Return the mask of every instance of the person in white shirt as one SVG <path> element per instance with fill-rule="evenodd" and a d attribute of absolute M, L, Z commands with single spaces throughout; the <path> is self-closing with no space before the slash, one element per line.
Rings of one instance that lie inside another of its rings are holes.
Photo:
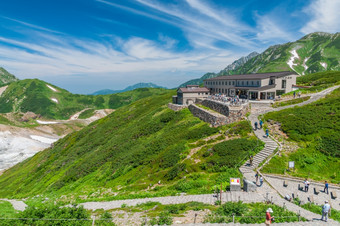
<path fill-rule="evenodd" d="M 328 205 L 328 201 L 325 201 L 325 203 L 322 208 L 322 216 L 321 220 L 323 220 L 325 216 L 325 220 L 327 223 L 328 213 L 329 213 L 331 208 L 329 204 Z"/>
<path fill-rule="evenodd" d="M 305 186 L 305 192 L 308 192 L 309 187 L 310 183 L 307 179 L 307 177 L 304 182 Z"/>

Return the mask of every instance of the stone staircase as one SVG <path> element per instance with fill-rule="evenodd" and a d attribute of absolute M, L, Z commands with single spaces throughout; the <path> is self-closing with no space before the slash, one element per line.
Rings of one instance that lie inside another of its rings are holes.
<path fill-rule="evenodd" d="M 258 153 L 253 157 L 253 163 L 251 167 L 249 159 L 239 168 L 240 172 L 248 179 L 253 179 L 254 177 L 254 170 L 259 167 L 260 164 L 264 161 L 271 155 L 272 155 L 278 146 L 278 144 L 269 137 L 267 138 L 263 129 L 264 128 L 260 129 L 254 130 L 255 135 L 262 141 L 265 143 L 265 147 Z M 249 120 L 251 123 L 253 126 L 256 121 L 259 122 L 258 119 L 258 115 L 260 114 L 252 114 L 249 116 Z M 250 173 L 252 178 L 247 178 L 247 176 L 249 177 Z"/>

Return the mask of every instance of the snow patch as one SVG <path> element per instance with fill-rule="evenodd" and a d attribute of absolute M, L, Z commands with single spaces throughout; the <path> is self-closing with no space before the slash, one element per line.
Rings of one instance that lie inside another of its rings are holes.
<path fill-rule="evenodd" d="M 34 135 L 30 135 L 31 138 L 38 141 L 43 142 L 41 143 L 51 144 L 57 141 L 57 139 L 53 139 L 40 136 Z"/>
<path fill-rule="evenodd" d="M 59 103 L 57 99 L 55 98 L 51 98 L 51 100 L 57 103 Z"/>
<path fill-rule="evenodd" d="M 297 54 L 296 49 L 294 49 L 289 52 L 292 54 L 292 55 L 290 59 L 289 59 L 287 63 L 291 69 L 295 71 L 296 70 L 292 67 L 298 65 L 294 63 L 295 58 L 296 59 L 299 59 L 299 55 Z"/>
<path fill-rule="evenodd" d="M 47 84 L 45 85 L 53 91 L 56 92 L 59 90 L 57 90 L 51 86 Z"/>
<path fill-rule="evenodd" d="M 324 62 L 320 62 L 321 66 L 325 68 L 326 70 L 327 68 L 327 64 Z"/>
<path fill-rule="evenodd" d="M 38 120 L 36 121 L 40 124 L 48 125 L 46 124 L 57 124 L 60 122 L 52 121 L 45 121 Z"/>
<path fill-rule="evenodd" d="M 308 69 L 308 65 L 307 67 L 306 63 L 309 59 L 311 57 L 307 57 L 306 59 L 305 57 L 303 64 L 302 65 L 304 68 L 304 72 L 303 70 L 302 75 L 305 75 L 305 71 Z"/>

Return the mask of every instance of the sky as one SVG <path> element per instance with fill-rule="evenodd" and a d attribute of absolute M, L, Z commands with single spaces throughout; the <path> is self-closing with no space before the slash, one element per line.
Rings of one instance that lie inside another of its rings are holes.
<path fill-rule="evenodd" d="M 38 78 L 76 93 L 88 94 L 101 89 L 122 89 L 129 85 L 141 82 L 152 82 L 169 88 L 173 88 L 188 80 L 199 77 L 208 72 L 218 72 L 237 59 L 254 51 L 261 52 L 273 45 L 297 40 L 311 32 L 327 32 L 334 33 L 340 31 L 340 0 L 334 0 L 209 0 L 180 0 L 176 1 L 158 0 L 12 0 L 0 2 L 0 65 L 20 79 Z"/>

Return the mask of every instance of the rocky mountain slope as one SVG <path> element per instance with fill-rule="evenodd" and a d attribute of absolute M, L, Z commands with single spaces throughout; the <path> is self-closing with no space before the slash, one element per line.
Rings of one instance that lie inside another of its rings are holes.
<path fill-rule="evenodd" d="M 205 79 L 207 79 L 219 76 L 228 75 L 233 74 L 234 71 L 239 69 L 241 67 L 248 61 L 252 58 L 260 54 L 256 53 L 258 52 L 253 52 L 248 55 L 249 56 L 243 57 L 242 57 L 231 64 L 229 65 L 218 73 L 207 73 L 200 78 L 191 80 L 180 85 L 180 87 L 184 87 L 187 85 L 198 85 L 202 84 Z"/>
<path fill-rule="evenodd" d="M 162 88 L 166 89 L 165 87 L 159 86 L 153 83 L 139 83 L 129 86 L 122 90 L 117 90 L 105 89 L 97 91 L 91 94 L 92 95 L 105 95 L 109 94 L 120 93 L 128 91 L 131 91 L 140 88 Z"/>
<path fill-rule="evenodd" d="M 261 54 L 253 53 L 244 58 L 241 58 L 218 73 L 208 73 L 199 79 L 191 80 L 181 85 L 182 86 L 189 84 L 202 84 L 204 79 L 225 75 L 257 73 L 284 71 L 294 71 L 301 75 L 331 70 L 336 71 L 340 71 L 340 33 L 331 34 L 327 33 L 318 32 L 309 34 L 294 42 L 291 42 L 280 45 L 271 46 Z"/>
<path fill-rule="evenodd" d="M 0 67 L 0 86 L 2 86 L 8 83 L 15 81 L 19 80 L 13 75 L 4 69 L 5 68 Z"/>

